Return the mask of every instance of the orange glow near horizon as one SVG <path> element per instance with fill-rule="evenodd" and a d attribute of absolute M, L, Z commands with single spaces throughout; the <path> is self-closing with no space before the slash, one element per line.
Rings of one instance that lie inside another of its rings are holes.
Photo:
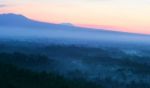
<path fill-rule="evenodd" d="M 36 2 L 33 2 L 33 0 L 22 1 L 23 5 L 19 3 L 20 1 L 13 0 L 13 3 L 8 0 L 3 2 L 8 2 L 6 3 L 13 6 L 11 6 L 0 8 L 0 13 L 12 13 L 21 14 L 26 16 L 32 19 L 45 22 L 54 23 L 70 23 L 74 24 L 78 26 L 95 28 L 106 29 L 116 31 L 139 33 L 150 34 L 150 6 L 148 0 L 143 1 L 139 0 L 125 0 L 97 1 L 98 0 L 90 1 L 83 0 L 71 1 L 64 0 L 56 1 L 40 0 Z M 19 2 L 18 3 L 14 3 L 17 2 Z"/>
<path fill-rule="evenodd" d="M 150 25 L 149 27 L 141 27 L 139 26 L 133 27 L 134 26 L 130 27 L 124 27 L 122 26 L 123 27 L 119 26 L 103 25 L 93 25 L 89 24 L 91 25 L 85 24 L 77 24 L 78 26 L 83 27 L 92 28 L 101 29 L 113 31 L 124 32 L 135 33 L 146 34 L 150 34 L 150 30 L 146 30 L 149 29 L 150 29 Z"/>

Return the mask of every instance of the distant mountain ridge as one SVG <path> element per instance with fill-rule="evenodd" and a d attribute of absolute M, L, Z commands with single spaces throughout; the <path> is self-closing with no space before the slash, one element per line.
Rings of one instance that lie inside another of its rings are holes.
<path fill-rule="evenodd" d="M 52 40 L 52 42 L 56 42 L 56 41 L 61 43 L 76 44 L 86 44 L 90 45 L 91 43 L 91 46 L 104 43 L 112 45 L 113 43 L 120 44 L 130 43 L 135 44 L 150 44 L 150 35 L 139 34 L 133 33 L 122 32 L 112 31 L 101 29 L 86 28 L 82 27 L 75 26 L 69 23 L 55 24 L 51 23 L 41 22 L 33 20 L 21 15 L 11 14 L 1 14 L 0 17 L 0 38 L 10 38 L 18 39 L 22 40 L 22 38 L 30 38 L 28 39 L 35 38 L 40 38 L 45 39 Z"/>
<path fill-rule="evenodd" d="M 19 27 L 29 27 L 33 28 L 32 27 L 38 28 L 41 27 L 39 28 L 44 27 L 48 27 L 57 26 L 55 24 L 51 24 L 43 22 L 35 21 L 27 18 L 27 17 L 20 15 L 10 13 L 8 14 L 1 14 L 0 17 L 0 26 L 4 26 Z"/>
<path fill-rule="evenodd" d="M 113 34 L 111 33 L 115 34 L 113 33 L 121 34 L 119 33 L 123 34 L 127 34 L 138 35 L 140 34 L 130 33 L 124 32 L 112 31 L 103 29 L 89 28 L 79 27 L 74 25 L 70 23 L 64 23 L 58 24 L 50 23 L 42 22 L 30 19 L 22 15 L 10 13 L 6 14 L 0 14 L 0 27 L 12 27 L 27 28 L 42 29 L 56 29 L 65 30 L 63 29 L 68 30 L 75 30 L 86 31 L 84 30 L 91 32 L 89 31 L 93 32 L 93 30 L 96 32 L 106 33 L 110 34 L 109 33 Z"/>
<path fill-rule="evenodd" d="M 63 23 L 59 24 L 49 23 L 37 21 L 30 19 L 22 15 L 21 15 L 10 13 L 6 14 L 0 14 L 0 26 L 4 26 L 15 27 L 20 27 L 35 28 L 42 28 L 42 29 L 46 28 L 50 29 L 48 28 L 52 29 L 50 28 L 59 29 L 95 29 L 93 28 L 87 28 L 75 26 L 73 24 L 69 23 Z M 107 30 L 102 30 L 103 29 L 99 30 L 96 31 L 105 31 Z"/>

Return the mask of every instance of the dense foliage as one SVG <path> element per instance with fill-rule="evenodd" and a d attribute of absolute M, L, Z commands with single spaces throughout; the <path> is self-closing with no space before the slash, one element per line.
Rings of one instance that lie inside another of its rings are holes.
<path fill-rule="evenodd" d="M 69 46 L 61 45 L 62 46 L 55 45 L 51 45 L 49 46 L 41 47 L 37 46 L 29 47 L 25 48 L 17 46 L 18 47 L 13 50 L 9 50 L 5 49 L 3 50 L 7 50 L 5 52 L 1 50 L 0 55 L 0 88 L 150 88 L 150 68 L 149 62 L 150 60 L 150 56 L 140 56 L 136 54 L 127 54 L 120 50 L 121 49 L 113 48 L 109 49 L 105 48 L 90 48 L 73 46 Z M 56 66 L 57 68 L 57 72 L 53 72 L 55 68 Z M 66 73 L 67 74 L 59 74 L 59 72 L 61 73 L 61 71 Z M 26 52 L 30 50 L 33 52 Z"/>
<path fill-rule="evenodd" d="M 60 76 L 54 74 L 42 72 L 39 73 L 30 71 L 28 70 L 19 69 L 16 67 L 12 65 L 4 64 L 0 64 L 0 88 L 102 88 L 99 85 L 85 81 L 86 80 L 72 80 L 66 79 Z"/>

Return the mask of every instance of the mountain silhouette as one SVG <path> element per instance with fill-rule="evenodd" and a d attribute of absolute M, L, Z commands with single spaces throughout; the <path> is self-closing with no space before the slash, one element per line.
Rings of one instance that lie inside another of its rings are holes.
<path fill-rule="evenodd" d="M 95 44 L 104 42 L 115 43 L 113 42 L 126 43 L 138 43 L 138 44 L 142 43 L 146 44 L 150 44 L 150 37 L 149 35 L 130 33 L 124 32 L 110 31 L 102 29 L 97 29 L 87 28 L 75 26 L 69 23 L 56 24 L 43 22 L 33 20 L 26 17 L 22 15 L 19 15 L 10 13 L 8 14 L 1 14 L 0 17 L 0 37 L 5 37 L 10 38 L 8 37 L 15 38 L 19 38 L 21 39 L 26 37 L 31 38 L 43 38 L 56 39 L 60 41 L 67 41 L 75 43 L 78 41 L 80 43 L 89 42 L 86 44 L 89 44 L 95 42 Z"/>
<path fill-rule="evenodd" d="M 40 28 L 45 29 L 63 29 L 68 30 L 66 29 L 71 30 L 69 29 L 73 30 L 76 29 L 74 30 L 87 29 L 85 30 L 89 29 L 92 29 L 93 31 L 93 28 L 85 28 L 72 25 L 74 24 L 68 23 L 63 23 L 59 24 L 49 23 L 37 21 L 30 19 L 22 15 L 21 15 L 10 13 L 6 14 L 0 14 L 0 26 L 9 27 L 14 27 L 29 28 L 35 28 L 42 29 Z M 97 30 L 94 31 L 109 32 L 115 32 L 113 31 L 108 31 L 101 29 Z M 91 31 L 91 30 L 87 30 L 90 31 Z"/>
<path fill-rule="evenodd" d="M 13 28 L 11 27 L 20 28 L 26 28 L 41 29 L 46 29 L 61 30 L 69 30 L 80 31 L 84 32 L 84 31 L 88 32 L 104 34 L 106 33 L 107 34 L 114 34 L 114 35 L 116 34 L 123 35 L 121 34 L 125 35 L 123 34 L 128 35 L 138 35 L 140 34 L 131 33 L 123 32 L 113 31 L 102 29 L 87 28 L 81 27 L 76 26 L 70 23 L 64 23 L 58 24 L 50 23 L 42 22 L 30 19 L 22 15 L 21 15 L 10 13 L 6 14 L 0 14 L 0 27 L 8 27 Z M 140 35 L 142 35 L 141 33 Z"/>
<path fill-rule="evenodd" d="M 25 27 L 29 28 L 27 27 L 34 28 L 44 28 L 57 27 L 57 25 L 56 24 L 52 24 L 43 22 L 39 22 L 39 21 L 32 20 L 24 16 L 10 13 L 8 14 L 1 14 L 0 17 L 0 26 L 16 27 Z"/>
<path fill-rule="evenodd" d="M 6 14 L 0 14 L 0 26 L 9 27 L 15 27 L 19 28 L 17 27 L 26 28 L 31 28 L 42 29 L 40 28 L 45 29 L 67 29 L 65 30 L 70 29 L 68 30 L 73 29 L 71 30 L 76 29 L 87 29 L 85 28 L 77 27 L 70 23 L 63 23 L 59 24 L 49 23 L 37 21 L 30 19 L 22 15 L 21 15 L 10 13 Z"/>

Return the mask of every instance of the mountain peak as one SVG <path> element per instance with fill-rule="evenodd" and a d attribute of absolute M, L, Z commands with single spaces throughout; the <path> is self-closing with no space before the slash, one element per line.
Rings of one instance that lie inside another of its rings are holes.
<path fill-rule="evenodd" d="M 74 24 L 70 23 L 62 23 L 59 25 L 70 26 L 74 26 Z"/>
<path fill-rule="evenodd" d="M 19 14 L 7 13 L 5 14 L 0 14 L 0 21 L 1 19 L 0 23 L 2 24 L 3 23 L 8 23 L 6 22 L 11 23 L 13 24 L 14 21 L 15 23 L 19 21 L 28 20 L 28 18 L 24 16 Z"/>
<path fill-rule="evenodd" d="M 30 19 L 22 15 L 18 14 L 11 13 L 7 13 L 5 14 L 0 14 L 0 26 L 5 27 L 14 27 L 29 28 L 37 28 L 35 29 L 39 28 L 44 29 L 44 28 L 49 29 L 47 28 L 52 28 L 52 27 L 56 29 L 57 28 L 60 26 L 55 24 L 50 23 L 42 22 Z"/>
<path fill-rule="evenodd" d="M 10 15 L 8 16 L 13 15 L 20 15 L 20 14 L 8 13 L 2 13 L 4 14 L 0 14 L 1 15 Z"/>
<path fill-rule="evenodd" d="M 5 17 L 10 18 L 17 18 L 15 17 L 20 18 L 27 18 L 24 16 L 19 14 L 7 13 L 3 13 L 5 14 L 0 14 L 1 19 L 2 17 L 5 18 Z"/>

